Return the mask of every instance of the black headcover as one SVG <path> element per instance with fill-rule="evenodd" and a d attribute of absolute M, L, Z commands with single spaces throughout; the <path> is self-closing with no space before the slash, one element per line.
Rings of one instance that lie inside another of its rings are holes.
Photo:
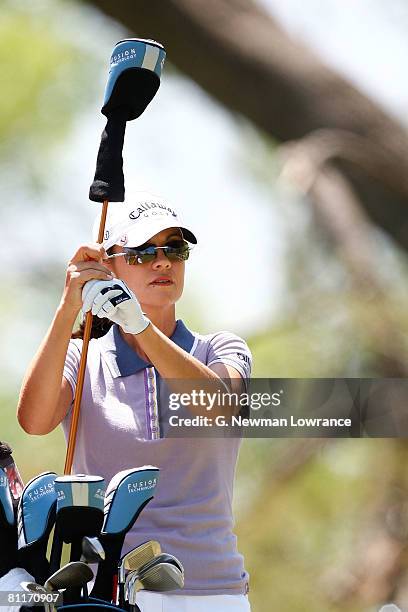
<path fill-rule="evenodd" d="M 101 111 L 107 118 L 107 123 L 102 135 L 98 154 L 94 180 L 90 188 L 89 198 L 93 201 L 101 202 L 105 200 L 112 201 L 124 201 L 125 197 L 122 154 L 126 125 L 127 121 L 135 119 L 141 115 L 156 93 L 159 87 L 161 71 L 165 60 L 165 51 L 161 44 L 151 40 L 139 39 L 128 39 L 118 42 L 113 51 L 110 62 L 110 68 L 103 107 Z"/>

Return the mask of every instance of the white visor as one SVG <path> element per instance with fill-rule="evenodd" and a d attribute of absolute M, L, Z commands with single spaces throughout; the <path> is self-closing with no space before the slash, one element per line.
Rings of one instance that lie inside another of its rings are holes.
<path fill-rule="evenodd" d="M 109 206 L 104 235 L 103 245 L 106 250 L 116 244 L 121 246 L 136 247 L 145 243 L 153 236 L 165 229 L 172 227 L 181 228 L 184 239 L 193 244 L 197 244 L 197 240 L 193 232 L 182 223 L 180 215 L 159 196 L 144 192 L 137 194 L 137 198 L 132 198 L 130 202 L 120 203 L 111 203 Z M 93 239 L 97 242 L 100 219 L 100 213 L 93 226 Z"/>

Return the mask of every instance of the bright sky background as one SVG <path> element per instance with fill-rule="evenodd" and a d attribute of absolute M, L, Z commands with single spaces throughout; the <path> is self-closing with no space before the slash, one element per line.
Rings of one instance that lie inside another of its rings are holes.
<path fill-rule="evenodd" d="M 158 95 L 141 118 L 127 126 L 125 153 L 125 182 L 128 199 L 134 189 L 151 189 L 167 196 L 197 232 L 200 243 L 189 260 L 185 304 L 194 303 L 201 321 L 200 332 L 229 329 L 245 336 L 262 328 L 267 321 L 279 316 L 279 308 L 284 290 L 286 218 L 284 211 L 285 203 L 255 180 L 246 169 L 245 162 L 253 154 L 239 122 L 190 81 L 165 73 Z M 399 1 L 385 4 L 380 1 L 308 0 L 307 11 L 303 0 L 262 0 L 294 36 L 302 37 L 325 57 L 326 61 L 347 75 L 404 121 L 408 104 L 408 81 L 405 76 L 408 53 L 408 7 Z M 9 246 L 14 245 L 16 226 L 19 239 L 28 243 L 39 263 L 46 265 L 51 256 L 60 263 L 68 259 L 78 244 L 89 239 L 93 218 L 98 206 L 88 200 L 88 190 L 94 173 L 97 148 L 104 121 L 99 112 L 100 100 L 78 118 L 71 136 L 61 144 L 49 185 L 49 206 L 41 209 L 41 215 L 28 217 L 19 225 L 12 214 L 9 219 Z M 10 347 L 0 361 L 3 371 L 22 372 L 45 329 L 46 322 L 39 323 L 35 316 L 31 321 L 12 323 L 2 330 L 4 346 Z M 98 49 L 107 64 L 111 49 L 122 33 L 113 28 L 105 28 L 105 35 L 99 37 Z M 100 30 L 92 14 L 83 19 L 82 38 L 95 37 L 95 29 Z M 106 74 L 95 75 L 101 80 L 101 101 Z M 39 288 L 28 297 L 34 301 L 39 298 Z M 51 313 L 57 304 L 49 304 Z"/>
<path fill-rule="evenodd" d="M 408 4 L 403 0 L 394 0 L 390 3 L 379 0 L 308 0 L 306 4 L 303 0 L 261 0 L 261 2 L 286 29 L 294 36 L 302 39 L 318 52 L 325 62 L 338 70 L 395 114 L 407 124 L 408 96 L 408 81 L 405 76 L 408 53 Z"/>

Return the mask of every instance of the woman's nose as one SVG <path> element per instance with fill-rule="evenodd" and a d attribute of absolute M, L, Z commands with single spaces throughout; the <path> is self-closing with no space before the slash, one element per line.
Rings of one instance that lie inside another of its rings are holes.
<path fill-rule="evenodd" d="M 158 249 L 156 252 L 156 258 L 153 262 L 153 269 L 167 269 L 171 268 L 171 262 L 167 256 L 165 254 L 163 249 Z"/>

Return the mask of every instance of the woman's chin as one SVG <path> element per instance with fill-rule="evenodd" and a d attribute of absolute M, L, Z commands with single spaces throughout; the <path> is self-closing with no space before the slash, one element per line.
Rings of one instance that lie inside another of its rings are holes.
<path fill-rule="evenodd" d="M 145 307 L 164 308 L 169 307 L 175 304 L 181 296 L 178 291 L 170 290 L 165 288 L 161 289 L 154 288 L 153 291 L 149 291 L 148 295 L 142 296 L 146 299 L 139 300 L 142 306 L 142 310 Z"/>
<path fill-rule="evenodd" d="M 161 308 L 159 309 L 169 308 L 175 304 L 177 300 L 167 298 L 164 296 L 157 296 L 156 300 L 151 298 L 148 300 L 144 301 L 141 305 L 143 311 L 145 312 L 152 308 L 155 309 Z"/>

